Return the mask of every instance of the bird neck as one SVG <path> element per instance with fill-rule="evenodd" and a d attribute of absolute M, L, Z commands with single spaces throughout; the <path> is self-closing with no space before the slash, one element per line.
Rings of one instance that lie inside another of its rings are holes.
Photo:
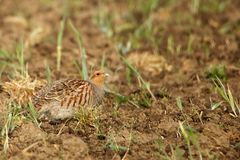
<path fill-rule="evenodd" d="M 99 78 L 95 78 L 91 79 L 92 83 L 96 85 L 98 87 L 102 88 L 104 85 L 104 79 L 97 77 Z"/>

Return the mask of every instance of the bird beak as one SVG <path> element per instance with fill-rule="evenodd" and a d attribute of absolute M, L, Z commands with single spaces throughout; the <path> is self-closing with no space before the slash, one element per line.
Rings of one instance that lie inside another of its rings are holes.
<path fill-rule="evenodd" d="M 105 73 L 105 77 L 109 77 L 109 74 L 107 73 Z"/>

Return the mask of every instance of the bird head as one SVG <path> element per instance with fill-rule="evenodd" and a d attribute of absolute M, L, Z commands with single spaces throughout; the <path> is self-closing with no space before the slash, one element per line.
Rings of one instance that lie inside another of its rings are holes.
<path fill-rule="evenodd" d="M 95 85 L 99 86 L 103 86 L 106 78 L 106 77 L 110 76 L 108 74 L 100 70 L 99 71 L 95 71 L 90 77 L 90 79 Z"/>

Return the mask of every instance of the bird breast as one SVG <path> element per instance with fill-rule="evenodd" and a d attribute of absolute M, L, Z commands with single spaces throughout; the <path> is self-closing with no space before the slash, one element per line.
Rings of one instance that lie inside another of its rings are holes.
<path fill-rule="evenodd" d="M 92 84 L 93 92 L 93 99 L 92 103 L 94 103 L 91 105 L 95 106 L 99 105 L 102 101 L 104 96 L 104 89 L 101 87 L 99 87 L 94 84 Z"/>

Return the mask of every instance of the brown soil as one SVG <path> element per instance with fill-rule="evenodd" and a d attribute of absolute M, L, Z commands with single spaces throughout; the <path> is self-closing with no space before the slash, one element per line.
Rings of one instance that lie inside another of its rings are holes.
<path fill-rule="evenodd" d="M 167 65 L 160 65 L 163 69 L 157 70 L 157 74 L 147 66 L 140 65 L 139 69 L 144 79 L 151 83 L 153 92 L 158 100 L 149 107 L 145 108 L 138 108 L 127 103 L 122 104 L 116 108 L 116 104 L 111 96 L 106 96 L 106 103 L 99 109 L 99 131 L 92 125 L 80 126 L 76 120 L 54 125 L 43 122 L 40 129 L 31 122 L 24 120 L 18 123 L 15 130 L 10 135 L 10 148 L 7 154 L 1 154 L 0 159 L 96 159 L 100 160 L 121 159 L 126 156 L 125 160 L 135 160 L 146 159 L 150 160 L 161 159 L 157 140 L 162 139 L 166 152 L 171 155 L 171 146 L 177 146 L 185 151 L 184 157 L 188 157 L 188 149 L 179 129 L 179 120 L 194 128 L 198 135 L 201 151 L 204 159 L 240 159 L 240 115 L 236 119 L 230 115 L 231 110 L 228 104 L 224 103 L 217 110 L 211 110 L 211 102 L 219 102 L 224 100 L 214 91 L 212 81 L 205 78 L 205 72 L 212 64 L 225 64 L 227 75 L 227 83 L 232 90 L 234 97 L 239 101 L 240 89 L 239 81 L 240 71 L 240 33 L 239 29 L 240 15 L 240 2 L 234 1 L 221 13 L 201 12 L 193 17 L 199 21 L 190 24 L 187 19 L 177 24 L 170 19 L 176 18 L 176 13 L 186 14 L 187 6 L 183 3 L 178 3 L 172 9 L 161 7 L 154 13 L 155 24 L 165 24 L 162 42 L 158 52 L 164 57 L 163 62 Z M 31 77 L 39 79 L 46 79 L 45 72 L 45 62 L 49 64 L 53 73 L 53 79 L 80 76 L 74 62 L 80 58 L 78 46 L 74 39 L 75 37 L 68 24 L 64 31 L 61 73 L 59 78 L 56 69 L 56 54 L 57 36 L 63 9 L 63 1 L 48 2 L 47 0 L 23 0 L 19 2 L 7 0 L 0 0 L 0 48 L 11 52 L 15 51 L 17 43 L 22 40 L 28 42 L 28 46 L 25 50 L 25 56 Z M 69 17 L 82 35 L 84 45 L 86 49 L 89 70 L 99 68 L 103 56 L 106 55 L 106 69 L 111 75 L 107 83 L 110 88 L 124 95 L 129 96 L 139 88 L 137 81 L 133 78 L 133 82 L 129 85 L 126 78 L 126 67 L 117 54 L 113 40 L 101 32 L 94 19 L 98 13 L 98 2 L 94 0 L 90 1 L 85 0 L 78 3 L 74 1 L 71 5 Z M 106 6 L 109 10 L 123 14 L 126 10 L 125 1 L 109 1 Z M 179 55 L 169 53 L 167 47 L 168 35 L 173 35 L 175 45 L 179 44 L 183 47 Z M 3 125 L 6 108 L 3 101 L 8 96 L 0 94 L 0 125 Z M 153 49 L 143 43 L 141 48 L 127 54 L 139 54 L 152 53 Z M 195 35 L 192 54 L 186 53 L 189 32 Z M 235 24 L 227 33 L 221 34 L 217 31 L 227 23 Z M 183 104 L 183 115 L 176 105 L 176 97 L 181 97 Z M 109 146 L 113 142 L 124 148 L 117 151 Z M 209 55 L 205 54 L 201 44 L 209 44 Z M 198 160 L 197 150 L 193 147 L 193 157 Z M 40 30 L 37 38 L 31 38 L 31 34 Z M 8 81 L 6 70 L 2 77 L 2 81 Z M 121 20 L 114 20 L 115 25 L 122 24 Z M 201 122 L 197 114 L 202 112 Z M 0 150 L 4 147 L 0 143 Z M 157 17 L 158 13 L 164 16 Z"/>

